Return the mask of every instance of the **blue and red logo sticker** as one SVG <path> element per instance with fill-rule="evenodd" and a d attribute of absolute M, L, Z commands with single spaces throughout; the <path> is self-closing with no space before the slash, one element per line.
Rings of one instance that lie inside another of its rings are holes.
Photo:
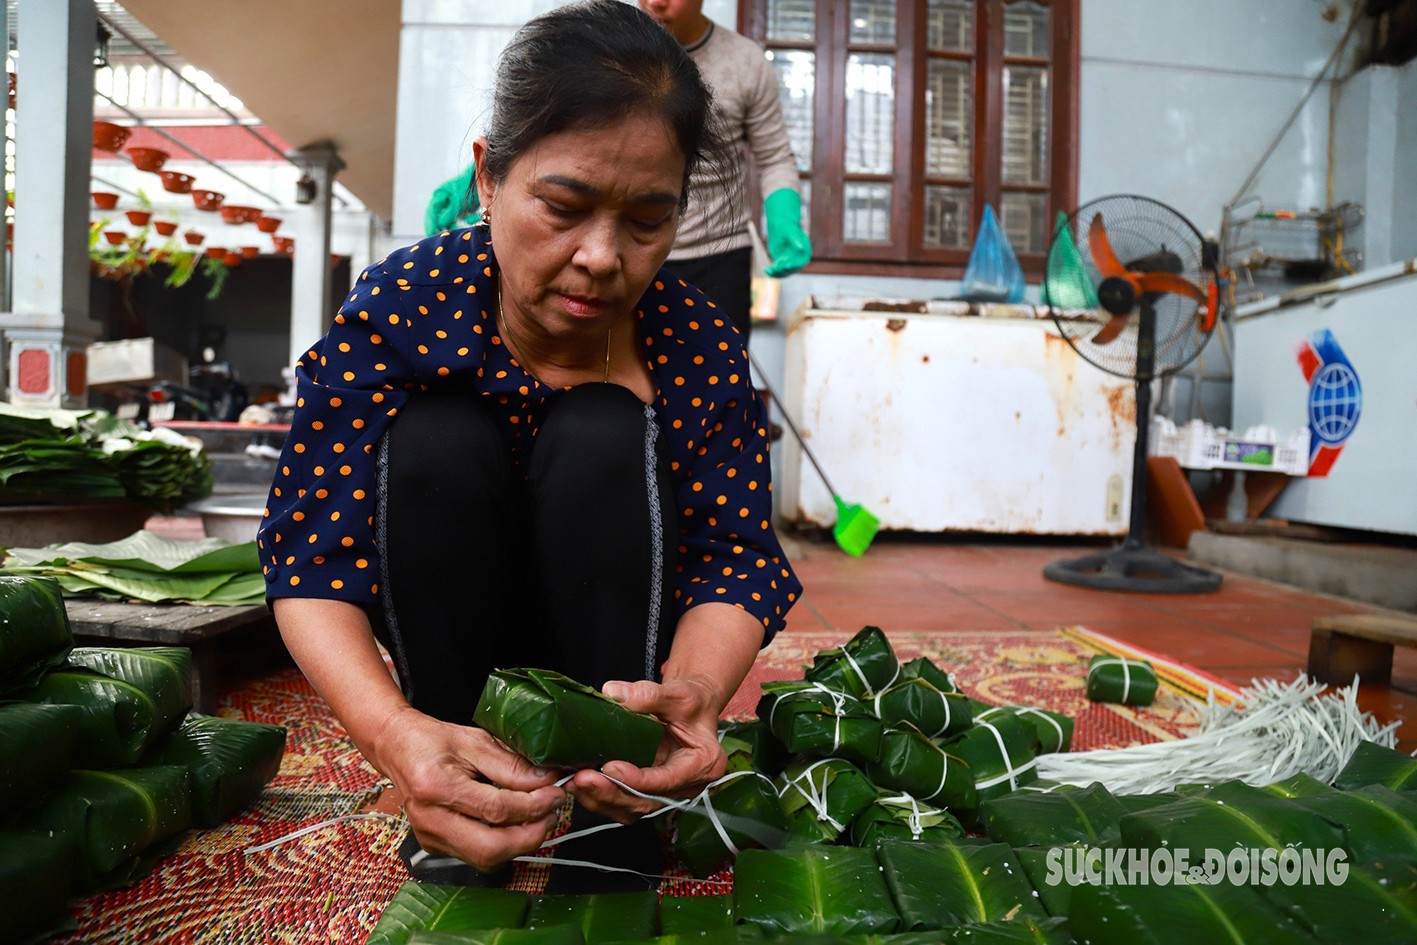
<path fill-rule="evenodd" d="M 1362 409 L 1362 389 L 1358 374 L 1330 330 L 1320 329 L 1298 347 L 1298 363 L 1309 385 L 1307 414 L 1310 433 L 1310 463 L 1308 473 L 1310 477 L 1326 477 L 1357 425 Z"/>

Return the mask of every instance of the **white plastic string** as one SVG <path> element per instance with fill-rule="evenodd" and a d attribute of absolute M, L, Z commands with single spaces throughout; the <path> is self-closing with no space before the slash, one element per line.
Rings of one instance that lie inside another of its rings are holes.
<path fill-rule="evenodd" d="M 810 776 L 816 769 L 832 759 L 822 759 L 809 766 L 796 778 L 790 779 L 779 793 L 779 797 L 789 789 L 794 789 L 804 797 L 817 814 L 817 819 L 827 823 L 840 832 L 846 827 L 829 815 L 827 804 L 828 777 L 824 774 L 820 789 Z M 811 792 L 804 790 L 801 783 L 804 779 L 811 788 Z"/>
<path fill-rule="evenodd" d="M 987 788 L 1009 781 L 1011 791 L 1018 788 L 1017 775 L 1034 767 L 1037 759 L 1031 759 L 1023 765 L 1015 768 L 1002 735 L 993 724 L 986 722 L 979 723 L 992 733 L 999 747 L 1005 766 L 1005 773 L 999 776 L 975 783 L 977 788 Z"/>
<path fill-rule="evenodd" d="M 900 803 L 909 802 L 912 810 L 908 816 L 907 823 L 912 835 L 912 839 L 918 840 L 925 830 L 921 822 L 922 814 L 917 801 L 912 795 L 904 794 L 898 796 L 882 799 L 886 802 Z"/>
<path fill-rule="evenodd" d="M 945 787 L 947 779 L 949 767 L 949 754 L 933 742 L 928 742 L 930 746 L 939 752 L 942 758 L 942 768 L 940 781 L 935 792 L 929 795 L 927 799 L 935 799 L 942 793 Z"/>
<path fill-rule="evenodd" d="M 364 813 L 353 813 L 325 820 L 296 830 L 266 843 L 243 849 L 243 853 L 249 855 L 263 852 L 313 832 L 346 822 L 356 820 L 376 818 L 380 818 L 398 821 L 404 819 L 397 815 L 380 812 L 368 812 Z"/>
<path fill-rule="evenodd" d="M 863 690 L 867 695 L 871 695 L 874 691 L 861 668 L 857 663 L 847 648 L 843 645 L 842 650 L 842 654 L 856 674 L 861 683 Z"/>
<path fill-rule="evenodd" d="M 1116 794 L 1143 794 L 1167 791 L 1182 783 L 1210 783 L 1234 779 L 1261 786 L 1303 773 L 1330 784 L 1362 741 L 1369 740 L 1386 747 L 1394 747 L 1396 723 L 1382 725 L 1356 705 L 1357 678 L 1352 685 L 1324 695 L 1325 686 L 1301 674 L 1290 684 L 1258 679 L 1241 692 L 1242 706 L 1223 706 L 1210 698 L 1197 733 L 1188 738 L 1116 749 L 1050 754 L 1038 760 L 1037 770 L 1043 778 L 1084 787 L 1098 780 Z"/>
<path fill-rule="evenodd" d="M 931 737 L 937 737 L 949 729 L 952 721 L 952 711 L 947 694 L 937 691 L 941 698 L 945 714 L 945 720 L 943 726 L 936 731 Z"/>
<path fill-rule="evenodd" d="M 1055 718 L 1045 712 L 1033 707 L 1022 707 L 1018 714 L 1024 714 L 1033 715 L 1043 719 L 1051 725 L 1057 733 L 1058 737 L 1059 750 L 1062 750 L 1065 737 L 1062 727 Z"/>

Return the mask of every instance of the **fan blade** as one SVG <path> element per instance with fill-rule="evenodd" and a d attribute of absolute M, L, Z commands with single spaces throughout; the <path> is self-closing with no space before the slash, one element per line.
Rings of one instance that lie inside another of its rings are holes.
<path fill-rule="evenodd" d="M 1213 280 L 1207 285 L 1207 296 L 1206 307 L 1202 315 L 1200 327 L 1201 331 L 1208 332 L 1212 330 L 1215 324 L 1218 310 L 1219 298 L 1219 288 L 1217 282 Z"/>
<path fill-rule="evenodd" d="M 1200 303 L 1206 303 L 1206 293 L 1187 279 L 1166 272 L 1146 272 L 1138 275 L 1136 283 L 1141 292 L 1164 292 L 1187 296 Z"/>
<path fill-rule="evenodd" d="M 1128 272 L 1118 259 L 1110 243 L 1101 214 L 1096 214 L 1089 225 L 1089 247 L 1094 261 L 1103 277 L 1123 276 Z"/>
<path fill-rule="evenodd" d="M 1130 314 L 1112 316 L 1090 340 L 1094 345 L 1104 345 L 1108 344 L 1117 338 L 1125 328 L 1129 320 Z"/>

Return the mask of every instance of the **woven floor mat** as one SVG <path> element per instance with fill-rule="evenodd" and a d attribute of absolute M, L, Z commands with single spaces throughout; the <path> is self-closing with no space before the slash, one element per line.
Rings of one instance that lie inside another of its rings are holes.
<path fill-rule="evenodd" d="M 336 820 L 359 811 L 379 784 L 378 774 L 363 760 L 325 704 L 295 670 L 286 670 L 245 685 L 224 700 L 222 716 L 287 725 L 288 749 L 279 773 L 257 805 L 215 830 L 190 832 L 182 846 L 147 877 L 128 889 L 89 897 L 77 903 L 78 931 L 53 941 L 62 945 L 112 945 L 138 943 L 237 945 L 363 943 L 382 911 L 407 876 L 396 852 L 407 825 L 384 816 Z M 1085 666 L 1097 647 L 1055 632 L 959 633 L 897 631 L 887 633 L 902 660 L 924 655 L 954 674 L 964 692 L 991 703 L 1035 705 L 1075 716 L 1074 748 L 1117 747 L 1181 736 L 1195 724 L 1197 701 L 1163 686 L 1153 707 L 1142 709 L 1092 703 L 1084 697 Z M 729 717 L 751 717 L 763 681 L 799 678 L 817 651 L 843 643 L 851 634 L 801 630 L 781 634 L 762 654 L 724 714 Z M 702 882 L 680 872 L 666 878 L 661 891 L 676 895 L 728 892 L 732 884 L 728 871 Z M 515 886 L 534 891 L 545 873 L 519 865 Z"/>

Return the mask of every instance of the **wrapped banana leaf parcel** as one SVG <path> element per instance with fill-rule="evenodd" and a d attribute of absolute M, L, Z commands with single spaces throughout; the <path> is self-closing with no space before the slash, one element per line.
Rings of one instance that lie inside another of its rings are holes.
<path fill-rule="evenodd" d="M 606 943 L 654 938 L 659 897 L 652 891 L 601 894 L 534 896 L 526 920 L 526 929 L 540 929 L 569 924 L 578 928 L 587 945 L 602 945 Z"/>
<path fill-rule="evenodd" d="M 921 679 L 929 683 L 939 691 L 950 693 L 959 691 L 952 674 L 940 668 L 931 660 L 923 656 L 902 663 L 899 681 L 906 681 L 914 679 Z"/>
<path fill-rule="evenodd" d="M 834 690 L 848 693 L 862 699 L 867 699 L 888 688 L 899 679 L 901 671 L 900 663 L 884 632 L 879 627 L 867 626 L 841 646 L 819 652 L 815 657 L 813 665 L 806 670 L 805 678 Z"/>
<path fill-rule="evenodd" d="M 0 811 L 7 811 L 33 800 L 57 785 L 74 765 L 75 748 L 79 737 L 81 711 L 77 706 L 13 703 L 0 706 Z"/>
<path fill-rule="evenodd" d="M 400 943 L 408 945 L 584 945 L 584 939 L 578 927 L 571 925 L 558 925 L 534 930 L 497 928 L 462 931 L 436 931 L 414 930 Z"/>
<path fill-rule="evenodd" d="M 674 935 L 688 936 L 735 929 L 731 894 L 697 896 L 676 896 L 666 895 L 661 898 L 659 908 L 659 924 L 661 936 Z"/>
<path fill-rule="evenodd" d="M 39 942 L 56 933 L 72 929 L 75 925 L 68 910 L 68 902 L 72 889 L 72 849 L 64 838 L 43 833 L 0 830 L 0 924 L 0 943 Z"/>
<path fill-rule="evenodd" d="M 16 696 L 33 686 L 50 669 L 63 663 L 74 643 L 59 584 L 51 579 L 25 576 L 0 576 L 0 698 Z"/>
<path fill-rule="evenodd" d="M 867 766 L 867 774 L 876 785 L 907 793 L 919 800 L 953 809 L 969 810 L 977 807 L 979 794 L 976 782 L 979 776 L 965 759 L 947 745 L 943 747 L 914 729 L 902 728 L 887 731 L 883 737 L 881 761 Z"/>
<path fill-rule="evenodd" d="M 1094 945 L 1191 945 L 1216 942 L 1273 945 L 1320 945 L 1298 920 L 1266 902 L 1254 887 L 1221 882 L 1213 884 L 1123 885 L 1076 885 L 1072 890 L 1068 919 L 1069 930 L 1076 940 Z M 1336 941 L 1356 942 L 1352 937 Z"/>
<path fill-rule="evenodd" d="M 878 792 L 867 776 L 844 759 L 800 760 L 790 766 L 779 776 L 777 788 L 792 836 L 798 840 L 810 843 L 830 843 L 845 833 L 852 821 L 874 802 Z"/>
<path fill-rule="evenodd" d="M 1072 945 L 1074 939 L 1068 930 L 1066 918 L 1037 919 L 1030 917 L 1019 917 L 1011 920 L 964 925 L 941 930 L 936 941 L 944 945 Z"/>
<path fill-rule="evenodd" d="M 206 828 L 218 826 L 258 799 L 265 787 L 278 773 L 286 742 L 286 730 L 283 726 L 207 716 L 193 716 L 145 758 L 144 763 L 185 767 L 191 775 L 193 821 L 196 826 Z"/>
<path fill-rule="evenodd" d="M 991 839 L 1016 847 L 1031 846 L 1053 846 L 1074 843 L 1102 844 L 1120 839 L 1120 820 L 1128 812 L 1100 782 L 1085 788 L 1061 786 L 1047 793 L 1015 793 L 990 799 L 982 803 L 980 817 L 985 831 Z"/>
<path fill-rule="evenodd" d="M 967 729 L 972 722 L 972 708 L 967 697 L 954 692 L 942 691 L 926 680 L 917 678 L 898 682 L 877 695 L 871 702 L 875 713 L 888 727 L 911 726 L 930 738 L 946 737 Z"/>
<path fill-rule="evenodd" d="M 1343 790 L 1350 790 L 1377 783 L 1396 791 L 1417 791 L 1417 759 L 1395 749 L 1367 740 L 1360 742 L 1334 780 L 1334 787 Z"/>
<path fill-rule="evenodd" d="M 1002 844 L 973 845 L 951 844 L 926 844 L 887 840 L 875 847 L 904 931 L 932 930 L 949 926 L 996 921 L 1026 916 L 1041 920 L 1049 918 L 1009 846 Z"/>
<path fill-rule="evenodd" d="M 146 874 L 192 824 L 188 771 L 179 767 L 156 766 L 109 771 L 74 770 L 57 789 L 15 814 L 9 825 L 14 829 L 65 837 L 73 852 L 74 886 L 81 891 L 121 887 Z"/>
<path fill-rule="evenodd" d="M 755 770 L 771 778 L 775 777 L 781 772 L 787 761 L 787 751 L 780 741 L 773 735 L 764 720 L 719 722 L 719 741 L 724 749 L 727 760 L 727 771 Z"/>
<path fill-rule="evenodd" d="M 745 850 L 735 864 L 734 911 L 739 923 L 757 927 L 770 936 L 822 933 L 841 935 L 885 934 L 897 931 L 900 921 L 875 853 L 860 848 L 811 844 L 791 846 L 781 851 Z"/>
<path fill-rule="evenodd" d="M 1229 781 L 1206 789 L 1203 794 L 1178 797 L 1170 803 L 1141 812 L 1127 814 L 1119 821 L 1122 842 L 1127 848 L 1158 849 L 1162 847 L 1228 850 L 1238 847 L 1269 848 L 1281 849 L 1292 846 L 1313 850 L 1332 850 L 1342 848 L 1344 839 L 1342 828 L 1288 798 L 1281 797 L 1239 781 Z"/>
<path fill-rule="evenodd" d="M 404 945 L 415 930 L 435 930 L 441 932 L 456 932 L 491 929 L 521 929 L 530 904 L 530 897 L 523 893 L 502 889 L 478 888 L 409 882 L 403 884 L 384 910 L 367 940 L 367 945 Z M 576 928 L 576 942 L 547 942 L 543 945 L 579 945 L 579 930 Z M 497 945 L 514 945 L 506 940 Z"/>
<path fill-rule="evenodd" d="M 1036 780 L 1036 757 L 1033 749 L 1035 737 L 1034 728 L 1015 717 L 1005 716 L 993 721 L 980 722 L 962 734 L 942 743 L 944 750 L 964 760 L 972 773 L 978 802 L 1009 793 Z M 959 804 L 956 813 L 965 816 L 965 811 L 977 805 Z"/>
<path fill-rule="evenodd" d="M 727 776 L 710 789 L 701 802 L 680 812 L 674 834 L 674 849 L 695 876 L 705 878 L 730 861 L 742 850 L 754 847 L 780 848 L 788 838 L 788 821 L 774 783 L 763 774 L 753 771 L 742 771 Z"/>
<path fill-rule="evenodd" d="M 1135 706 L 1149 706 L 1154 700 L 1159 683 L 1154 669 L 1149 662 L 1101 655 L 1097 655 L 1090 661 L 1086 681 L 1086 693 L 1088 698 L 1098 702 L 1117 703 Z"/>
<path fill-rule="evenodd" d="M 766 721 L 771 732 L 791 754 L 838 757 L 864 764 L 879 760 L 885 726 L 863 702 L 846 693 L 830 689 L 821 683 L 801 682 L 772 682 L 762 684 L 763 694 L 757 706 L 758 717 Z"/>
<path fill-rule="evenodd" d="M 191 707 L 191 650 L 181 647 L 149 647 L 140 648 L 75 648 L 64 666 L 49 672 L 25 697 L 27 701 L 40 704 L 77 706 L 81 711 L 75 766 L 90 768 L 126 767 L 137 764 L 144 754 L 177 727 Z"/>
<path fill-rule="evenodd" d="M 1388 859 L 1401 859 L 1417 863 L 1417 796 L 1407 792 L 1395 792 L 1381 785 L 1370 785 L 1353 791 L 1339 791 L 1295 797 L 1294 803 L 1342 827 L 1344 835 L 1344 846 L 1355 864 L 1369 864 Z"/>
<path fill-rule="evenodd" d="M 1070 749 L 1074 726 L 1074 719 L 1064 714 L 1029 706 L 1010 705 L 993 707 L 980 712 L 975 721 L 991 721 L 1002 715 L 1012 715 L 1033 726 L 1036 735 L 1035 752 L 1041 754 L 1066 752 Z"/>
<path fill-rule="evenodd" d="M 497 670 L 490 674 L 474 713 L 474 722 L 535 764 L 568 769 L 599 768 L 609 760 L 624 760 L 643 768 L 652 765 L 664 733 L 664 724 L 650 716 L 632 712 L 592 688 L 554 671 L 530 668 Z"/>
<path fill-rule="evenodd" d="M 965 837 L 965 830 L 958 820 L 946 810 L 924 804 L 907 794 L 896 794 L 888 791 L 879 793 L 875 801 L 851 823 L 851 843 L 857 847 L 872 848 L 881 840 L 888 839 L 926 843 L 948 843 Z"/>

